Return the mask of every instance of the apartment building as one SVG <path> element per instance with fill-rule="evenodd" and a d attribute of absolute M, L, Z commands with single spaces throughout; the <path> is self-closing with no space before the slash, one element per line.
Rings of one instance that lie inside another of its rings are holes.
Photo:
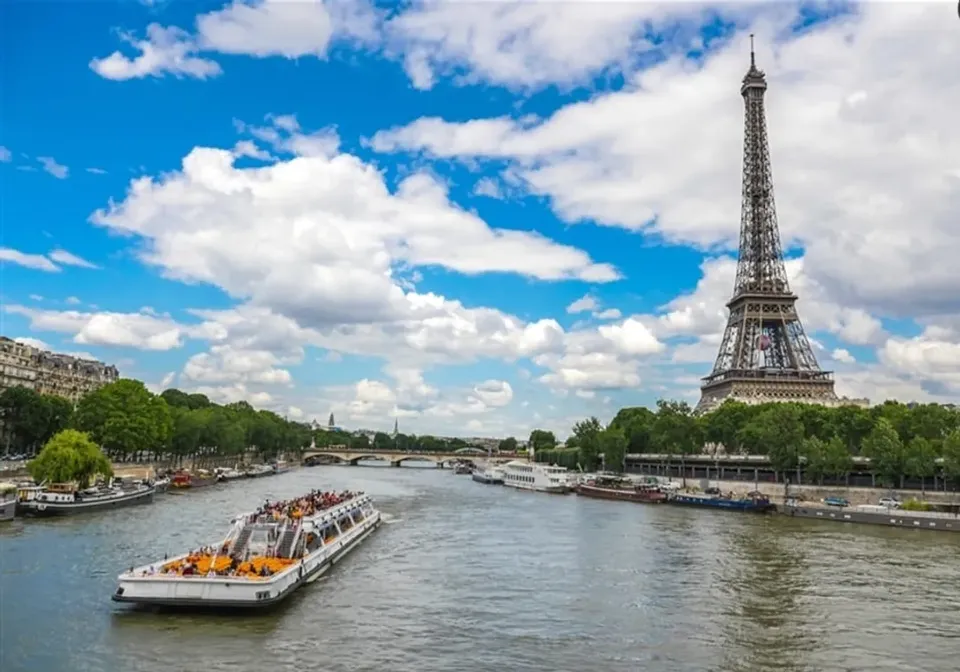
<path fill-rule="evenodd" d="M 23 386 L 44 394 L 60 396 L 75 402 L 89 392 L 119 379 L 118 368 L 97 361 L 83 359 L 68 355 L 49 352 L 0 336 L 0 391 L 10 387 Z"/>

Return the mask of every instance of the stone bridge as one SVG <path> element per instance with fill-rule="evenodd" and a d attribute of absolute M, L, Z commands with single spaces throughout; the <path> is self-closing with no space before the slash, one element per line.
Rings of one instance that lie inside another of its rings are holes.
<path fill-rule="evenodd" d="M 303 459 L 325 456 L 347 464 L 356 465 L 363 460 L 377 460 L 389 462 L 396 467 L 407 461 L 424 461 L 431 462 L 441 467 L 448 463 L 458 461 L 475 462 L 479 460 L 487 461 L 487 453 L 469 452 L 402 451 L 396 450 L 356 449 L 341 447 L 307 449 L 303 454 Z M 489 461 L 504 462 L 514 460 L 528 461 L 528 457 L 526 453 L 509 454 L 505 453 L 491 454 Z"/>

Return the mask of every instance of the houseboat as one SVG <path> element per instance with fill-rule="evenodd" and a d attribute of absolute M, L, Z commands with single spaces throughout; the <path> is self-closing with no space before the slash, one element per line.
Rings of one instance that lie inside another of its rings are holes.
<path fill-rule="evenodd" d="M 893 506 L 867 505 L 838 507 L 823 503 L 815 503 L 801 501 L 795 498 L 787 498 L 783 505 L 777 508 L 780 513 L 793 517 L 814 519 L 833 522 L 870 524 L 911 529 L 956 532 L 960 533 L 960 516 L 951 513 L 919 511 L 907 511 Z"/>
<path fill-rule="evenodd" d="M 249 478 L 257 478 L 272 475 L 275 473 L 273 468 L 269 465 L 260 464 L 256 464 L 250 466 L 244 473 L 245 476 Z"/>
<path fill-rule="evenodd" d="M 481 470 L 477 470 L 472 473 L 472 480 L 485 484 L 503 485 L 504 481 L 504 470 L 495 466 Z"/>
<path fill-rule="evenodd" d="M 667 500 L 667 495 L 657 485 L 637 483 L 628 478 L 617 476 L 598 476 L 590 480 L 577 484 L 575 490 L 578 495 L 592 498 L 628 501 L 640 503 L 661 503 Z"/>
<path fill-rule="evenodd" d="M 221 482 L 234 480 L 245 477 L 244 473 L 234 468 L 217 467 L 214 471 L 216 479 Z"/>
<path fill-rule="evenodd" d="M 195 472 L 184 470 L 180 470 L 173 475 L 171 480 L 170 487 L 177 489 L 197 488 L 212 485 L 218 482 L 217 476 L 204 469 L 200 469 Z"/>
<path fill-rule="evenodd" d="M 266 504 L 255 512 L 235 517 L 225 538 L 209 547 L 139 567 L 133 567 L 118 577 L 118 586 L 112 597 L 113 601 L 164 607 L 262 609 L 278 604 L 303 585 L 313 582 L 356 547 L 381 524 L 381 516 L 368 495 L 350 493 L 311 493 L 295 500 Z"/>
<path fill-rule="evenodd" d="M 504 479 L 504 485 L 513 488 L 558 494 L 565 494 L 570 492 L 572 488 L 566 468 L 537 463 L 530 463 L 517 460 L 506 463 L 503 467 Z"/>
<path fill-rule="evenodd" d="M 141 482 L 128 483 L 115 481 L 108 484 L 78 490 L 76 483 L 65 483 L 51 484 L 41 489 L 33 498 L 19 502 L 19 510 L 29 516 L 57 516 L 91 512 L 140 504 L 147 504 L 153 501 L 155 490 L 152 486 Z"/>
<path fill-rule="evenodd" d="M 741 497 L 703 494 L 673 493 L 668 496 L 667 503 L 677 505 L 745 512 L 765 513 L 776 509 L 768 497 L 759 492 L 755 491 Z"/>

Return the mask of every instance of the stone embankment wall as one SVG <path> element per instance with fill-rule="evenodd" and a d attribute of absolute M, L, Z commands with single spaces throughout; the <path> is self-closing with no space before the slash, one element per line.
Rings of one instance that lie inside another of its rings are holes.
<path fill-rule="evenodd" d="M 790 485 L 788 493 L 793 496 L 800 494 L 808 501 L 818 501 L 828 497 L 844 497 L 853 505 L 868 504 L 876 504 L 880 498 L 890 496 L 893 492 L 902 500 L 913 498 L 939 504 L 960 504 L 960 497 L 952 492 L 926 492 L 922 497 L 920 491 L 906 491 L 900 492 L 884 488 L 823 487 L 812 485 Z M 710 480 L 707 487 L 718 487 L 723 493 L 732 492 L 742 494 L 756 490 L 769 497 L 775 503 L 783 503 L 785 485 L 750 481 Z M 686 479 L 687 486 L 691 488 L 701 488 L 702 481 L 698 479 Z M 674 482 L 682 485 L 682 479 L 669 479 Z"/>

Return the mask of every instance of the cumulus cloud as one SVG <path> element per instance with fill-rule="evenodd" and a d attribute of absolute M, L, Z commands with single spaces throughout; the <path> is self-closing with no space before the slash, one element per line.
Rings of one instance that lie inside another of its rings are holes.
<path fill-rule="evenodd" d="M 378 15 L 366 2 L 263 0 L 246 1 L 236 0 L 218 10 L 196 16 L 194 33 L 173 26 L 149 25 L 143 40 L 128 32 L 121 33 L 119 38 L 137 53 L 133 58 L 117 51 L 104 58 L 94 58 L 89 66 L 102 77 L 118 81 L 147 77 L 173 76 L 206 79 L 220 75 L 223 69 L 216 61 L 200 54 L 220 54 L 294 58 L 309 56 L 325 58 L 332 43 L 338 39 L 361 43 L 374 42 L 377 38 Z"/>
<path fill-rule="evenodd" d="M 804 244 L 806 271 L 841 304 L 902 316 L 957 311 L 956 278 L 949 255 L 960 243 L 955 222 L 960 202 L 960 178 L 955 157 L 960 155 L 960 139 L 951 131 L 960 101 L 960 82 L 942 63 L 960 58 L 955 21 L 944 20 L 944 4 L 865 3 L 850 13 L 773 44 L 758 42 L 758 63 L 768 74 L 767 109 L 781 228 L 785 238 Z M 745 29 L 697 64 L 678 54 L 631 77 L 623 90 L 568 105 L 540 122 L 505 117 L 452 123 L 431 117 L 375 135 L 371 144 L 380 151 L 414 150 L 445 158 L 508 160 L 529 192 L 549 198 L 555 213 L 568 222 L 586 221 L 656 234 L 669 240 L 708 248 L 736 244 L 739 207 L 742 106 L 738 86 L 748 61 Z M 782 7 L 753 25 L 758 34 L 775 34 L 796 19 L 795 7 Z"/>

